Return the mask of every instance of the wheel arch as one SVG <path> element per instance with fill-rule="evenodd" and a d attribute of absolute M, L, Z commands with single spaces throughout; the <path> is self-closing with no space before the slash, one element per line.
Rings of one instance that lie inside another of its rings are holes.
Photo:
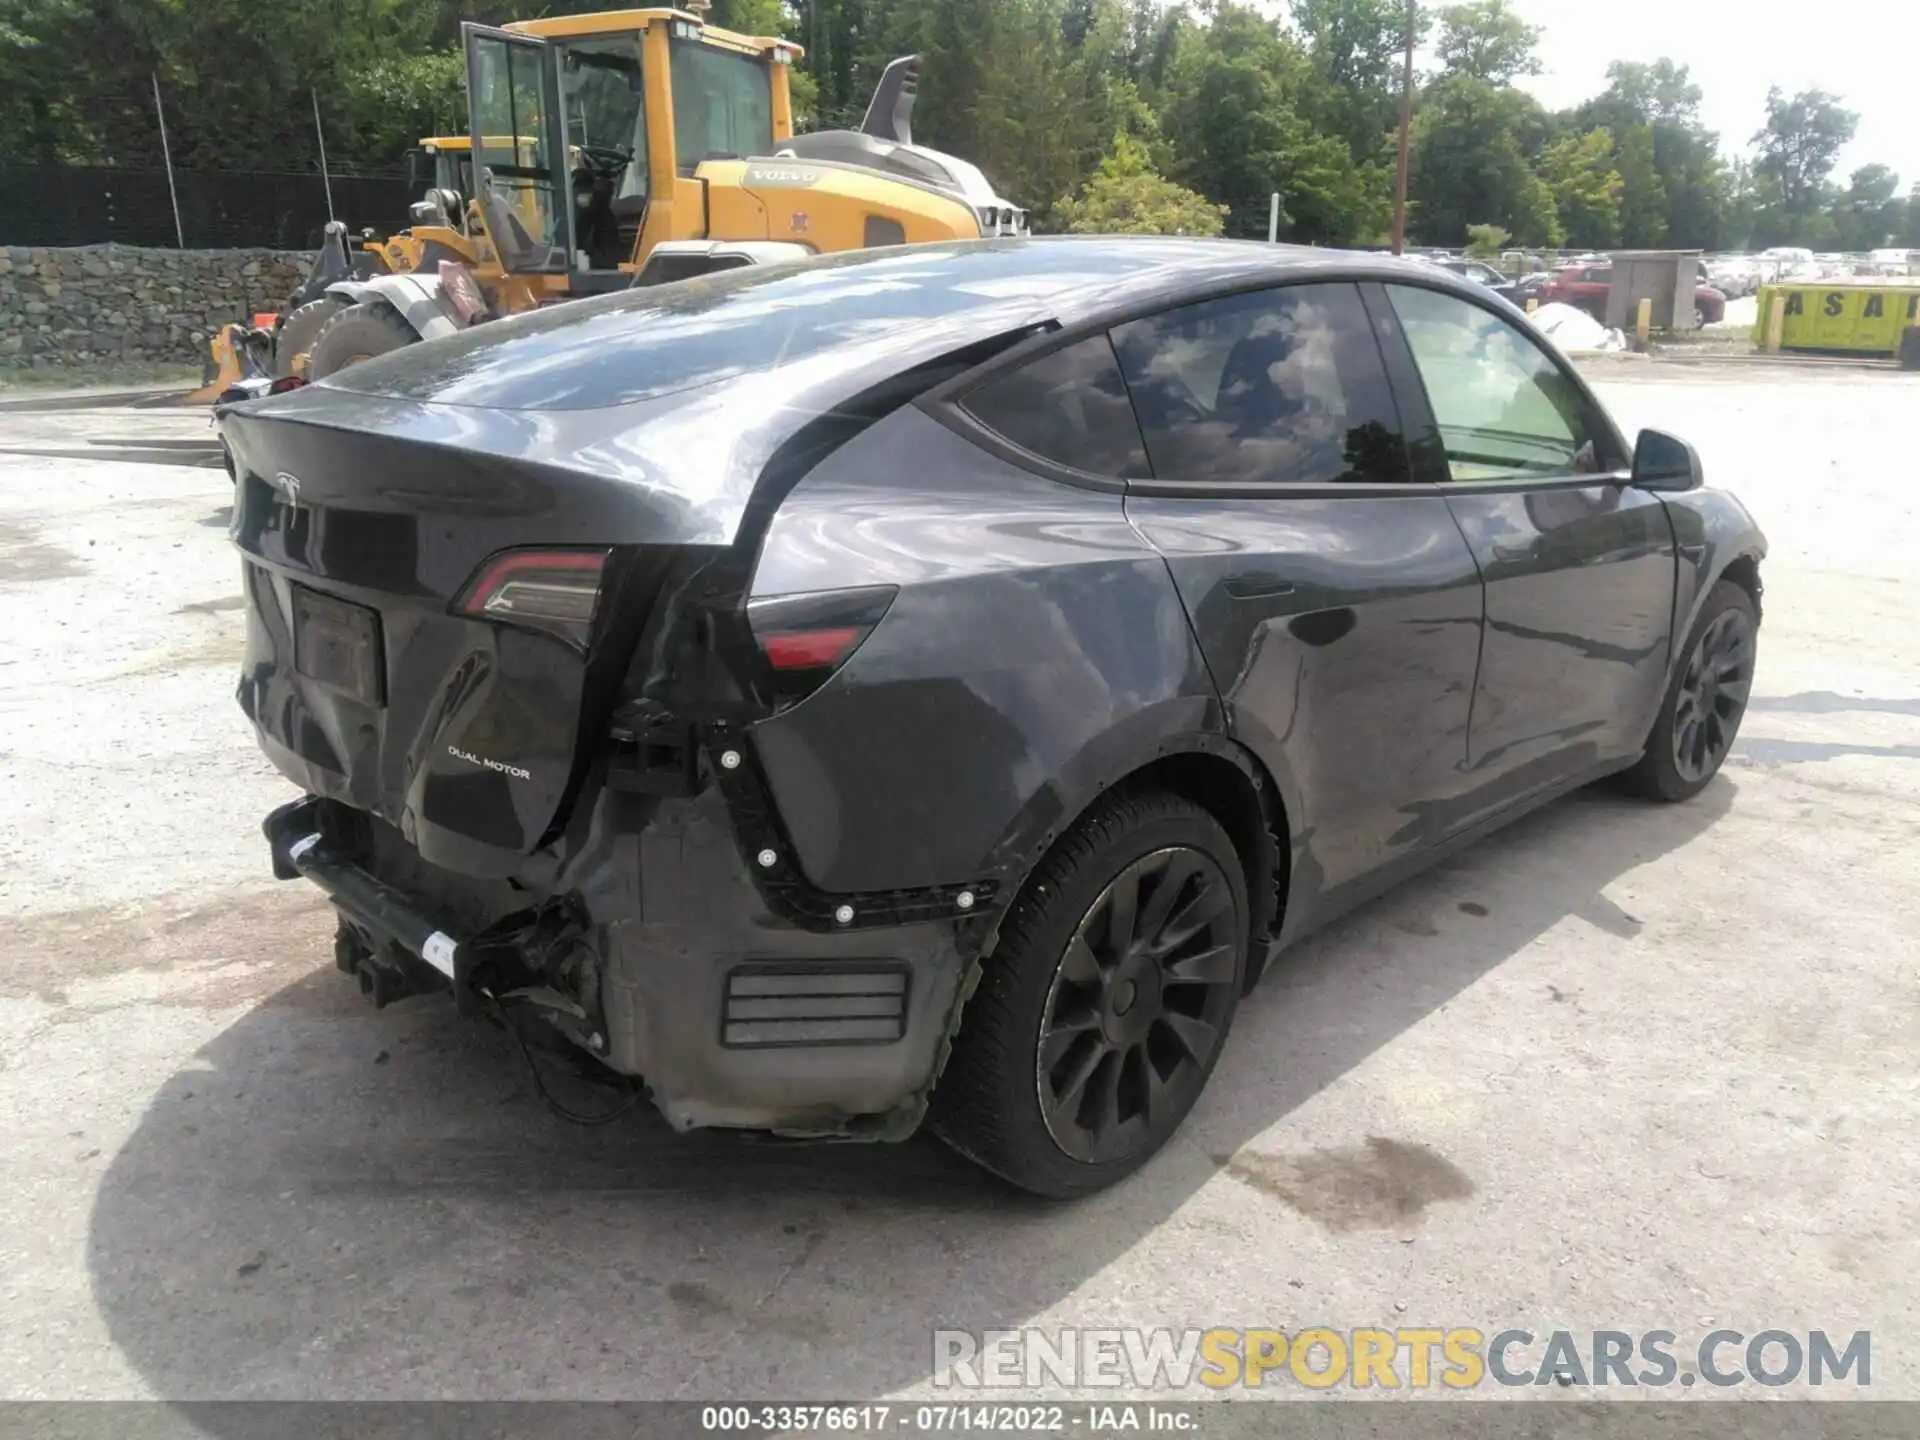
<path fill-rule="evenodd" d="M 1757 618 L 1761 610 L 1763 590 L 1759 569 L 1760 556 L 1756 551 L 1746 550 L 1735 556 L 1720 572 L 1714 581 L 1726 580 L 1736 584 L 1747 593 L 1754 605 Z"/>
<path fill-rule="evenodd" d="M 1211 814 L 1227 832 L 1240 859 L 1253 910 L 1245 988 L 1256 984 L 1285 913 L 1291 874 L 1292 834 L 1286 790 L 1256 755 L 1225 733 L 1194 731 L 1167 736 L 1147 753 L 1109 771 L 1106 779 L 1055 812 L 1057 818 L 1031 850 L 1009 889 L 1015 904 L 1049 856 L 1093 811 L 1116 795 L 1130 790 L 1161 789 L 1185 798 Z"/>
<path fill-rule="evenodd" d="M 353 304 L 381 302 L 391 309 L 422 339 L 434 339 L 458 333 L 463 327 L 444 291 L 437 275 L 389 274 L 362 280 L 341 281 L 329 286 L 324 294 Z"/>
<path fill-rule="evenodd" d="M 1208 746 L 1178 749 L 1145 764 L 1114 786 L 1165 789 L 1210 812 L 1228 833 L 1240 858 L 1252 910 L 1245 988 L 1250 991 L 1260 978 L 1273 939 L 1279 934 L 1287 900 L 1290 875 L 1290 829 L 1285 804 L 1276 784 L 1256 756 L 1224 736 Z"/>

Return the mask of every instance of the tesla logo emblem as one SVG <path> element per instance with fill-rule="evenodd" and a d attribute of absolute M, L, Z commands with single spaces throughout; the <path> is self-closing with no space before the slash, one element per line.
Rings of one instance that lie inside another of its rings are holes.
<path fill-rule="evenodd" d="M 283 493 L 289 506 L 298 506 L 300 483 L 299 478 L 288 472 L 280 471 L 273 478 L 273 485 Z"/>

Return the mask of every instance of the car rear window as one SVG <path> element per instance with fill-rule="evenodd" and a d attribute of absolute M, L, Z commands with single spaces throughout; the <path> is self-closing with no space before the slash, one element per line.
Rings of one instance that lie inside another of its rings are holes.
<path fill-rule="evenodd" d="M 1150 251 L 1131 258 L 1106 249 L 1042 243 L 927 245 L 879 256 L 857 251 L 798 264 L 754 266 L 682 282 L 558 304 L 536 312 L 480 325 L 455 337 L 412 347 L 349 367 L 321 383 L 363 393 L 449 405 L 529 410 L 589 409 L 632 403 L 730 378 L 772 371 L 835 347 L 850 346 L 1023 301 L 1041 302 L 1062 291 L 1115 278 L 1154 262 Z"/>
<path fill-rule="evenodd" d="M 1119 478 L 1145 478 L 1151 475 L 1142 439 L 1112 346 L 1103 333 L 1046 354 L 971 391 L 961 405 L 977 421 L 1016 446 L 1049 461 L 1095 475 Z"/>

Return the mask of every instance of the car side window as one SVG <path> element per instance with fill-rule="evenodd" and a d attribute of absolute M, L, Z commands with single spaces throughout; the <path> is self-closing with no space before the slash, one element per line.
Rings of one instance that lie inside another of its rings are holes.
<path fill-rule="evenodd" d="M 1445 448 L 1452 480 L 1464 482 L 1601 472 L 1615 467 L 1609 430 L 1558 362 L 1520 329 L 1499 316 L 1455 296 L 1409 286 L 1385 287 L 1416 365 Z"/>
<path fill-rule="evenodd" d="M 1022 450 L 1046 460 L 1091 474 L 1120 478 L 1146 478 L 1150 473 L 1140 433 L 1110 341 L 1103 333 L 1053 351 L 972 389 L 959 403 L 976 421 Z"/>
<path fill-rule="evenodd" d="M 1112 333 L 1156 479 L 1213 484 L 1316 484 L 1363 481 L 1404 482 L 1411 478 L 1399 418 L 1371 326 L 1357 289 L 1349 284 L 1307 284 L 1227 296 L 1120 325 Z"/>

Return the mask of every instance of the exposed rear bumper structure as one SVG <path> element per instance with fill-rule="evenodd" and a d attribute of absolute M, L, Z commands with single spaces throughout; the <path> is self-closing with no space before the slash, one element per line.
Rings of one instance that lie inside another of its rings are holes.
<path fill-rule="evenodd" d="M 377 1007 L 422 994 L 450 994 L 463 1014 L 520 1003 L 616 1073 L 643 1078 L 657 1107 L 677 1129 L 723 1126 L 834 1138 L 902 1138 L 916 1127 L 957 1014 L 965 966 L 951 923 L 925 921 L 832 934 L 803 927 L 768 907 L 741 860 L 733 836 L 714 823 L 712 791 L 705 800 L 666 801 L 635 834 L 594 855 L 592 872 L 570 874 L 563 894 L 510 888 L 521 908 L 503 912 L 497 895 L 447 901 L 394 865 L 393 844 L 370 841 L 365 817 L 337 801 L 310 796 L 274 810 L 263 824 L 277 878 L 305 878 L 327 894 L 340 916 L 335 959 Z"/>
<path fill-rule="evenodd" d="M 441 973 L 458 988 L 464 964 L 469 967 L 473 947 L 463 947 L 439 920 L 410 899 L 327 848 L 320 800 L 309 798 L 283 805 L 266 818 L 267 844 L 273 853 L 273 873 L 278 880 L 304 876 L 323 889 L 331 900 L 359 924 Z"/>

